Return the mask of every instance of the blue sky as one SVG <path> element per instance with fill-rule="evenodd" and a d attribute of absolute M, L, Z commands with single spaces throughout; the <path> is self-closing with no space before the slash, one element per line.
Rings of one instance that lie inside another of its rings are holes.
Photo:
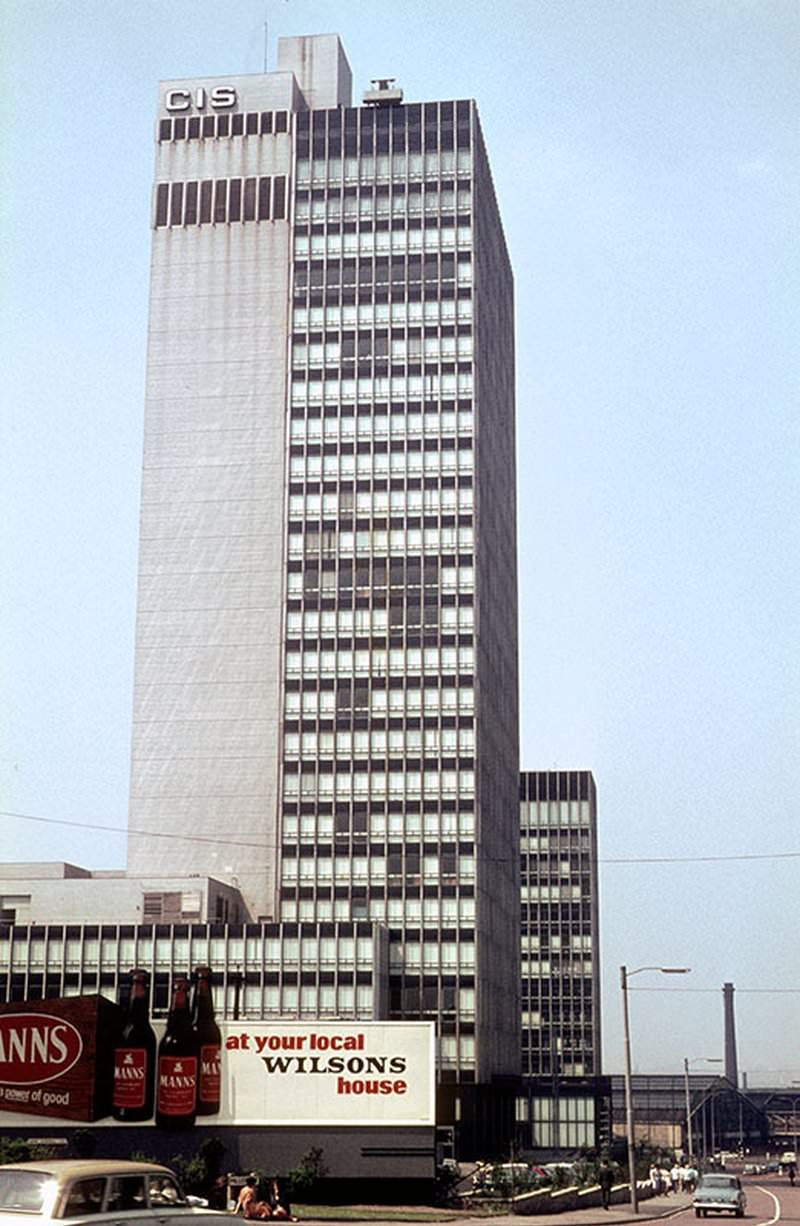
<path fill-rule="evenodd" d="M 517 282 L 520 606 L 523 767 L 592 768 L 599 790 L 606 1068 L 622 1068 L 618 965 L 689 965 L 693 975 L 680 981 L 640 975 L 633 999 L 634 1062 L 644 1071 L 680 1071 L 684 1057 L 722 1055 L 722 983 L 736 983 L 740 1065 L 753 1082 L 800 1079 L 798 646 L 798 58 L 800 7 L 792 0 L 555 0 L 486 3 L 244 0 L 225 5 L 204 0 L 7 0 L 0 11 L 4 126 L 1 212 L 6 256 L 0 341 L 7 394 L 0 427 L 3 689 L 0 759 L 0 860 L 66 859 L 95 868 L 124 865 L 125 836 L 7 816 L 11 813 L 123 829 L 126 822 L 154 119 L 158 79 L 262 71 L 266 18 L 270 67 L 278 34 L 340 32 L 353 69 L 356 97 L 373 76 L 396 76 L 408 99 L 476 97 L 482 118 Z"/>

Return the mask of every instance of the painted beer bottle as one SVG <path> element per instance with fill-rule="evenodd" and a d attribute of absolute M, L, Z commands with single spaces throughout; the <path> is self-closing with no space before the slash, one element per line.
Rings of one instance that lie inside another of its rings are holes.
<path fill-rule="evenodd" d="M 197 1038 L 199 1062 L 197 1114 L 202 1116 L 216 1114 L 220 1108 L 221 1082 L 220 1062 L 221 1056 L 221 1039 L 220 1030 L 215 1020 L 210 967 L 198 967 L 195 972 L 194 1025 Z"/>
<path fill-rule="evenodd" d="M 158 1048 L 156 1088 L 156 1124 L 163 1128 L 183 1128 L 194 1123 L 197 1108 L 198 1052 L 197 1038 L 192 1022 L 189 1004 L 189 986 L 186 978 L 180 978 L 175 981 L 166 1030 Z"/>
<path fill-rule="evenodd" d="M 153 1116 L 156 1051 L 156 1038 L 149 1019 L 149 976 L 145 970 L 133 969 L 130 975 L 130 990 L 125 1020 L 114 1050 L 114 1079 L 112 1095 L 112 1115 L 117 1120 L 127 1122 L 148 1120 Z"/>

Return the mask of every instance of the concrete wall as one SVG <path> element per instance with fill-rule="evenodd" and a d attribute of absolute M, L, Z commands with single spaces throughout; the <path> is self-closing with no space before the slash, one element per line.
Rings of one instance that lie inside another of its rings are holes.
<path fill-rule="evenodd" d="M 252 915 L 273 916 L 276 879 L 283 589 L 285 425 L 290 223 L 285 220 L 159 228 L 153 234 L 142 494 L 128 868 L 137 873 L 236 875 Z M 247 137 L 167 141 L 157 146 L 156 183 L 273 175 L 291 175 L 291 136 L 289 132 Z M 290 72 L 224 79 L 237 91 L 236 111 L 290 109 L 302 103 Z M 185 86 L 194 98 L 198 82 L 168 82 L 163 89 Z"/>
<path fill-rule="evenodd" d="M 217 898 L 223 900 L 223 908 L 230 916 L 238 908 L 242 912 L 242 901 L 238 891 L 229 885 L 200 878 L 139 877 L 93 878 L 79 877 L 55 878 L 45 874 L 26 878 L 0 879 L 0 906 L 14 911 L 14 922 L 18 924 L 116 924 L 123 923 L 140 924 L 146 922 L 144 902 L 145 894 L 170 894 L 180 896 L 182 914 L 198 922 L 215 919 L 217 915 Z M 159 915 L 152 922 L 162 921 Z"/>

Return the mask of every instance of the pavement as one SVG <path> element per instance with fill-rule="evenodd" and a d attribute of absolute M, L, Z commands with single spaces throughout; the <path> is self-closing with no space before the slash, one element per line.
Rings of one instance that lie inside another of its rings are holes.
<path fill-rule="evenodd" d="M 510 1214 L 491 1218 L 492 1224 L 513 1223 L 517 1226 L 523 1221 L 541 1226 L 604 1226 L 667 1219 L 692 1206 L 692 1196 L 689 1192 L 654 1197 L 639 1201 L 638 1213 L 634 1214 L 628 1201 L 613 1202 L 608 1211 L 596 1206 L 550 1214 L 538 1214 L 528 1215 Z"/>
<path fill-rule="evenodd" d="M 598 1207 L 591 1207 L 554 1213 L 519 1214 L 475 1212 L 459 1216 L 458 1210 L 430 1210 L 431 1226 L 438 1221 L 445 1221 L 448 1226 L 475 1226 L 476 1221 L 486 1221 L 489 1226 L 519 1226 L 526 1222 L 534 1226 L 617 1226 L 626 1226 L 631 1223 L 665 1220 L 692 1206 L 691 1193 L 677 1193 L 640 1200 L 638 1213 L 634 1215 L 628 1201 L 613 1202 L 608 1211 Z M 391 1218 L 386 1218 L 387 1226 L 397 1226 L 398 1221 L 402 1221 L 402 1209 L 392 1207 Z M 418 1207 L 408 1207 L 409 1219 L 419 1222 L 423 1210 Z M 359 1226 L 382 1226 L 381 1218 L 376 1217 Z M 304 1210 L 303 1219 L 313 1220 L 313 1212 Z M 333 1220 L 348 1221 L 345 1210 L 341 1217 Z"/>

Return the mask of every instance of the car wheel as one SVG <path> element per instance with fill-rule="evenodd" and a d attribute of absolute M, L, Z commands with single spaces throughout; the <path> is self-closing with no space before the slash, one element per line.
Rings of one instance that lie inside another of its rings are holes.
<path fill-rule="evenodd" d="M 698 1218 L 702 1217 L 701 1216 L 701 1211 L 699 1208 L 695 1208 L 695 1216 Z"/>

